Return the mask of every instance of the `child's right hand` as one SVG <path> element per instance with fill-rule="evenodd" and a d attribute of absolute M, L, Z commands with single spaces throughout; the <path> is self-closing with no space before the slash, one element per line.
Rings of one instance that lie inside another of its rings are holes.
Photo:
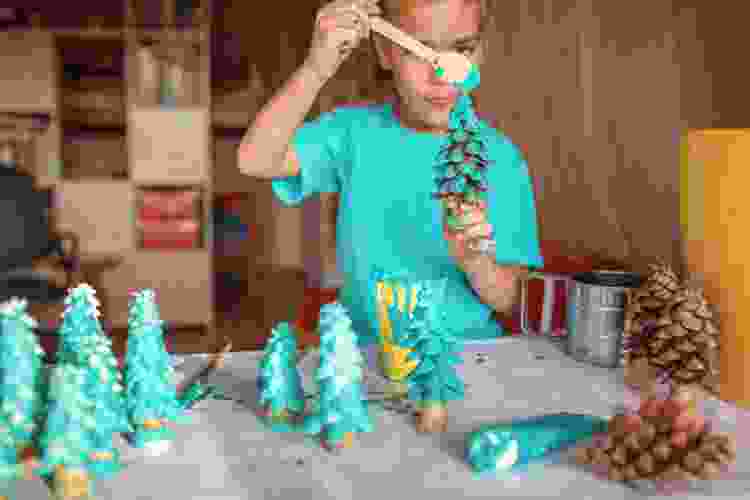
<path fill-rule="evenodd" d="M 378 4 L 380 0 L 333 0 L 319 10 L 316 16 L 315 28 L 309 53 L 305 63 L 320 77 L 322 81 L 326 81 L 334 75 L 340 66 L 363 39 L 369 36 L 369 27 L 368 16 L 381 15 L 381 10 Z"/>

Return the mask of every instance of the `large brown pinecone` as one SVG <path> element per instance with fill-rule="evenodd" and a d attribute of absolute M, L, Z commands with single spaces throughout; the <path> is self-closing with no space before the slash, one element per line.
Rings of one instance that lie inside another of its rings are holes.
<path fill-rule="evenodd" d="M 668 302 L 680 287 L 680 280 L 676 273 L 667 265 L 661 262 L 650 266 L 651 273 L 642 285 L 636 289 L 627 291 L 627 302 L 625 310 L 625 322 L 623 336 L 623 342 L 625 346 L 623 350 L 623 365 L 627 366 L 634 360 L 647 354 L 643 345 L 638 341 L 640 336 L 644 334 L 651 324 L 655 323 L 661 316 L 663 310 Z"/>
<path fill-rule="evenodd" d="M 669 379 L 674 385 L 698 384 L 715 395 L 718 391 L 719 359 L 719 331 L 714 320 L 712 312 L 700 290 L 685 288 L 676 293 L 665 308 L 652 333 L 646 339 L 650 364 L 667 371 Z"/>
<path fill-rule="evenodd" d="M 636 336 L 632 335 L 629 340 L 628 364 L 633 367 L 646 360 L 650 370 L 661 373 L 664 381 L 676 387 L 684 385 L 699 385 L 711 394 L 718 394 L 719 372 L 719 330 L 714 321 L 712 312 L 699 289 L 682 288 L 662 307 L 660 317 Z"/>
<path fill-rule="evenodd" d="M 736 458 L 736 443 L 731 436 L 712 433 L 705 429 L 684 433 L 687 437 L 682 446 L 675 443 L 675 424 L 679 417 L 669 417 L 661 415 L 653 417 L 643 417 L 637 431 L 626 432 L 622 421 L 629 417 L 617 416 L 611 420 L 604 444 L 597 446 L 580 447 L 576 451 L 576 459 L 581 465 L 594 464 L 607 466 L 609 478 L 616 481 L 632 481 L 644 479 L 659 480 L 676 480 L 715 479 L 720 475 L 722 466 L 734 462 Z"/>

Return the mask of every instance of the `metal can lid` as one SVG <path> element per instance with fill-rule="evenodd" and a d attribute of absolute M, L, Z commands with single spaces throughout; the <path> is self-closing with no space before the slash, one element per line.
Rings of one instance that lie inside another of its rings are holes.
<path fill-rule="evenodd" d="M 608 287 L 636 288 L 641 285 L 642 279 L 640 275 L 634 273 L 614 271 L 592 271 L 578 274 L 573 277 L 574 281 L 588 285 Z"/>

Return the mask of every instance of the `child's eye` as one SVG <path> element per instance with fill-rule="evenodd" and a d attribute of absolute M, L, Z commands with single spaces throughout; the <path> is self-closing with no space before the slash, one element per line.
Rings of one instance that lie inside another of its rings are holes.
<path fill-rule="evenodd" d="M 475 51 L 477 47 L 460 47 L 462 48 L 458 48 L 458 52 L 463 54 L 467 56 L 471 56 Z"/>

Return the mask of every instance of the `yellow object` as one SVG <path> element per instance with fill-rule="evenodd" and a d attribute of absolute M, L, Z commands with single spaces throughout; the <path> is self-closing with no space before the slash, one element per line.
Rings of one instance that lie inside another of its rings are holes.
<path fill-rule="evenodd" d="M 154 430 L 158 429 L 162 427 L 162 424 L 160 420 L 154 419 L 149 419 L 144 421 L 143 426 L 143 427 L 147 429 Z"/>
<path fill-rule="evenodd" d="M 352 447 L 353 445 L 353 434 L 352 432 L 348 432 L 344 434 L 343 441 L 343 448 L 347 449 Z"/>
<path fill-rule="evenodd" d="M 750 296 L 748 286 L 750 275 L 750 201 L 747 190 L 750 185 L 750 129 L 690 130 L 683 140 L 681 174 L 681 219 L 687 278 L 703 289 L 707 300 L 719 317 L 720 339 L 720 398 L 750 409 Z"/>
<path fill-rule="evenodd" d="M 90 498 L 89 485 L 89 478 L 87 472 L 83 469 L 76 468 L 68 471 L 62 464 L 56 467 L 54 480 L 55 484 L 55 496 L 60 500 L 81 500 Z"/>
<path fill-rule="evenodd" d="M 402 381 L 415 369 L 418 363 L 407 358 L 411 350 L 396 345 L 393 339 L 393 331 L 389 316 L 389 308 L 396 306 L 401 313 L 406 314 L 406 291 L 403 286 L 396 285 L 395 296 L 394 298 L 394 285 L 381 281 L 376 284 L 376 299 L 379 327 L 379 365 L 385 376 L 392 381 Z M 417 292 L 413 287 L 410 291 L 409 313 L 413 312 L 416 306 Z"/>
<path fill-rule="evenodd" d="M 92 461 L 109 461 L 113 459 L 113 455 L 111 452 L 107 451 L 102 452 L 100 451 L 96 451 L 91 453 L 91 457 L 90 457 Z"/>

